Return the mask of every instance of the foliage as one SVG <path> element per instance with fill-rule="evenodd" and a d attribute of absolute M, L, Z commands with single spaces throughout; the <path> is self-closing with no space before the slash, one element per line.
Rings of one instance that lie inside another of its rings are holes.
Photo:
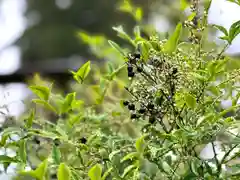
<path fill-rule="evenodd" d="M 225 32 L 227 46 L 222 47 L 214 46 L 206 37 L 207 32 L 212 27 L 206 23 L 207 13 L 200 17 L 196 16 L 199 8 L 197 1 L 193 1 L 191 7 L 192 14 L 182 23 L 177 24 L 176 29 L 168 39 L 163 39 L 157 34 L 152 34 L 149 39 L 142 37 L 140 31 L 142 27 L 138 26 L 134 28 L 134 35 L 128 35 L 120 26 L 114 28 L 120 37 L 129 42 L 129 48 L 122 48 L 117 43 L 98 37 L 103 51 L 92 43 L 91 46 L 97 55 L 105 57 L 104 51 L 108 49 L 112 56 L 107 56 L 107 59 L 116 58 L 115 64 L 108 64 L 106 70 L 96 75 L 100 80 L 99 85 L 94 86 L 98 95 L 93 97 L 94 101 L 86 101 L 74 91 L 63 96 L 54 92 L 52 87 L 40 84 L 29 86 L 37 98 L 32 100 L 33 108 L 20 128 L 14 127 L 4 129 L 0 145 L 5 148 L 11 147 L 18 152 L 15 157 L 1 156 L 0 160 L 6 169 L 12 163 L 18 163 L 18 175 L 15 179 L 24 179 L 31 177 L 41 180 L 52 179 L 89 179 L 93 180 L 122 179 L 232 179 L 239 179 L 240 175 L 239 164 L 239 103 L 240 93 L 239 84 L 240 76 L 239 67 L 231 67 L 232 59 L 224 54 L 224 50 L 229 45 L 239 32 L 239 22 L 233 24 L 229 31 L 219 26 L 213 26 Z M 87 86 L 87 79 L 91 77 L 91 73 L 96 71 L 88 61 L 76 72 L 72 72 L 78 86 Z M 33 161 L 28 153 L 34 151 L 36 146 L 40 146 L 45 152 L 36 152 L 39 161 L 31 166 L 32 170 L 27 171 L 26 166 Z M 42 115 L 41 107 L 52 112 L 58 120 L 53 122 Z M 206 157 L 201 153 L 208 144 L 212 147 L 212 157 Z M 231 99 L 232 105 L 226 109 L 221 106 L 221 100 Z M 78 35 L 89 43 L 91 37 L 82 32 Z M 118 83 L 123 82 L 119 95 L 113 85 Z M 17 141 L 10 141 L 10 135 L 16 134 L 21 138 Z M 118 97 L 110 102 L 109 97 Z M 220 141 L 220 147 L 216 146 Z M 209 7 L 208 3 L 205 8 Z"/>

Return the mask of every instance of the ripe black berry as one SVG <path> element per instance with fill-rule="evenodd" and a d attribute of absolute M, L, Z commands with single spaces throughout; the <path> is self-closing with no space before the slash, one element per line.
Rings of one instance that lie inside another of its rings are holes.
<path fill-rule="evenodd" d="M 54 143 L 55 146 L 59 146 L 60 144 L 60 140 L 58 139 L 54 139 L 53 143 Z"/>
<path fill-rule="evenodd" d="M 133 72 L 128 72 L 128 77 L 134 77 L 135 73 Z"/>
<path fill-rule="evenodd" d="M 129 104 L 128 107 L 129 110 L 135 110 L 135 105 L 133 104 Z"/>
<path fill-rule="evenodd" d="M 144 70 L 140 67 L 137 67 L 137 72 L 141 72 L 140 73 Z"/>
<path fill-rule="evenodd" d="M 146 110 L 143 108 L 141 108 L 141 110 L 140 108 L 138 112 L 141 114 L 145 113 Z"/>
<path fill-rule="evenodd" d="M 51 177 L 51 179 L 57 179 L 57 174 L 52 174 Z"/>
<path fill-rule="evenodd" d="M 137 115 L 135 114 L 131 114 L 131 119 L 136 119 L 137 117 Z"/>
<path fill-rule="evenodd" d="M 129 104 L 129 102 L 127 101 L 123 101 L 123 105 L 126 106 L 130 105 Z"/>
<path fill-rule="evenodd" d="M 134 57 L 140 59 L 141 56 L 140 53 L 136 53 L 135 52 Z"/>
<path fill-rule="evenodd" d="M 128 67 L 128 72 L 133 72 L 133 68 L 130 64 Z"/>
<path fill-rule="evenodd" d="M 147 105 L 148 110 L 149 109 L 153 109 L 154 108 L 154 104 L 151 104 L 151 103 Z"/>
<path fill-rule="evenodd" d="M 173 68 L 173 69 L 172 73 L 175 74 L 179 71 L 178 70 L 177 68 Z"/>
<path fill-rule="evenodd" d="M 80 140 L 80 141 L 82 144 L 86 144 L 87 140 L 85 137 L 82 137 Z"/>
<path fill-rule="evenodd" d="M 156 118 L 154 116 L 150 116 L 149 119 L 149 123 L 152 124 L 156 121 Z"/>
<path fill-rule="evenodd" d="M 39 145 L 40 144 L 40 140 L 35 137 L 34 137 L 33 141 L 37 144 Z"/>

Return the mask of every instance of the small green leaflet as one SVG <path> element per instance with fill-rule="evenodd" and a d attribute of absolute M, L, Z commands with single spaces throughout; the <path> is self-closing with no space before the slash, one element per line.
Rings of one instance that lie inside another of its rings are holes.
<path fill-rule="evenodd" d="M 47 101 L 49 99 L 50 93 L 50 88 L 43 86 L 31 86 L 29 87 L 31 91 L 41 99 Z"/>
<path fill-rule="evenodd" d="M 121 159 L 121 162 L 123 162 L 130 159 L 131 160 L 135 158 L 138 158 L 139 156 L 139 152 L 132 152 L 128 154 Z"/>
<path fill-rule="evenodd" d="M 0 155 L 0 162 L 3 163 L 14 163 L 19 162 L 15 157 L 11 157 L 4 155 Z"/>
<path fill-rule="evenodd" d="M 140 28 L 139 26 L 135 26 L 134 29 L 134 34 L 136 38 L 140 38 L 141 37 L 141 33 Z"/>
<path fill-rule="evenodd" d="M 69 93 L 66 97 L 61 107 L 61 113 L 65 113 L 69 111 L 72 107 L 72 103 L 73 104 L 75 100 L 76 94 L 74 91 L 73 93 Z"/>
<path fill-rule="evenodd" d="M 184 11 L 189 5 L 190 4 L 186 1 L 188 0 L 180 0 L 180 7 L 181 11 Z"/>
<path fill-rule="evenodd" d="M 240 6 L 240 0 L 227 0 L 227 1 L 235 3 Z"/>
<path fill-rule="evenodd" d="M 91 69 L 91 63 L 92 62 L 88 61 L 86 63 L 81 66 L 77 72 L 71 71 L 70 71 L 73 75 L 74 78 L 77 82 L 82 84 L 85 79 L 88 75 Z"/>
<path fill-rule="evenodd" d="M 31 128 L 33 123 L 33 121 L 35 117 L 35 109 L 32 109 L 29 116 L 26 120 L 26 124 L 25 125 L 26 128 Z"/>
<path fill-rule="evenodd" d="M 137 140 L 135 145 L 136 147 L 136 151 L 137 149 L 138 153 L 142 154 L 144 151 L 146 147 L 146 143 L 144 139 L 144 136 L 143 136 L 138 139 Z"/>
<path fill-rule="evenodd" d="M 33 99 L 32 102 L 33 102 L 44 107 L 45 108 L 54 112 L 57 113 L 57 110 L 51 105 L 46 101 L 39 99 Z"/>
<path fill-rule="evenodd" d="M 19 148 L 18 153 L 22 162 L 24 165 L 25 167 L 27 160 L 26 145 L 26 140 L 20 140 L 19 144 Z"/>
<path fill-rule="evenodd" d="M 59 149 L 56 145 L 53 145 L 52 150 L 52 158 L 55 164 L 60 164 L 61 160 L 61 153 Z"/>
<path fill-rule="evenodd" d="M 136 8 L 136 10 L 134 16 L 137 22 L 141 22 L 143 16 L 143 12 L 141 8 L 137 7 L 139 8 Z"/>
<path fill-rule="evenodd" d="M 70 169 L 66 164 L 62 163 L 59 165 L 57 176 L 58 178 L 58 180 L 71 180 L 71 173 Z"/>
<path fill-rule="evenodd" d="M 88 173 L 88 177 L 89 176 L 91 180 L 101 180 L 102 170 L 102 166 L 99 164 L 97 164 L 91 168 Z"/>
<path fill-rule="evenodd" d="M 185 94 L 185 101 L 188 107 L 194 109 L 196 106 L 196 101 L 195 97 L 190 94 Z"/>
<path fill-rule="evenodd" d="M 236 22 L 231 25 L 229 32 L 229 39 L 230 43 L 229 41 L 230 45 L 235 38 L 240 32 L 240 20 Z"/>
<path fill-rule="evenodd" d="M 119 37 L 129 42 L 134 46 L 135 46 L 135 44 L 129 35 L 124 31 L 122 26 L 116 26 L 118 27 L 113 27 L 113 31 L 114 29 L 118 34 Z"/>
<path fill-rule="evenodd" d="M 110 168 L 103 174 L 102 179 L 103 180 L 104 180 L 109 176 L 107 175 L 111 175 L 110 174 L 113 170 L 112 166 L 111 168 Z"/>
<path fill-rule="evenodd" d="M 48 161 L 47 159 L 45 160 L 40 164 L 39 165 L 36 170 L 27 171 L 23 171 L 19 172 L 19 174 L 24 175 L 28 175 L 32 177 L 37 179 L 38 180 L 45 180 L 45 176 L 47 171 L 48 165 Z"/>
<path fill-rule="evenodd" d="M 182 33 L 182 23 L 178 23 L 178 25 L 176 27 L 174 32 L 170 37 L 164 46 L 164 51 L 168 53 L 171 53 L 175 51 L 178 44 L 178 42 Z"/>
<path fill-rule="evenodd" d="M 116 50 L 120 53 L 121 53 L 121 55 L 125 56 L 125 54 L 122 50 L 120 46 L 114 42 L 110 40 L 108 40 L 108 42 L 111 46 L 113 48 Z"/>
<path fill-rule="evenodd" d="M 122 173 L 122 178 L 124 178 L 132 171 L 137 168 L 137 165 L 135 164 L 133 165 L 131 165 L 125 168 L 123 174 Z"/>

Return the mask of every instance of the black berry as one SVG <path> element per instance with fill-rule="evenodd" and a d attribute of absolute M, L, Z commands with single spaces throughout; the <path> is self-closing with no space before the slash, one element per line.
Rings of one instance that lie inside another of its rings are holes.
<path fill-rule="evenodd" d="M 175 74 L 178 72 L 177 68 L 173 68 L 173 69 L 172 73 Z"/>
<path fill-rule="evenodd" d="M 128 68 L 128 72 L 133 72 L 133 67 L 129 65 Z"/>
<path fill-rule="evenodd" d="M 123 101 L 123 105 L 126 106 L 130 105 L 129 104 L 129 102 L 127 101 Z"/>
<path fill-rule="evenodd" d="M 136 119 L 137 117 L 137 115 L 135 114 L 131 114 L 131 119 Z"/>
<path fill-rule="evenodd" d="M 148 110 L 149 109 L 153 109 L 154 107 L 154 105 L 150 103 L 150 104 L 147 105 Z"/>
<path fill-rule="evenodd" d="M 39 145 L 40 144 L 40 140 L 35 137 L 34 137 L 33 141 L 37 144 Z"/>
<path fill-rule="evenodd" d="M 51 177 L 51 179 L 57 179 L 57 174 L 52 174 Z"/>
<path fill-rule="evenodd" d="M 80 140 L 80 141 L 82 144 L 86 144 L 87 140 L 85 137 L 82 137 Z"/>
<path fill-rule="evenodd" d="M 129 110 L 135 110 L 135 105 L 133 104 L 129 104 L 128 107 Z"/>
<path fill-rule="evenodd" d="M 53 143 L 54 143 L 55 146 L 59 146 L 60 144 L 60 140 L 58 139 L 54 139 Z"/>
<path fill-rule="evenodd" d="M 137 67 L 137 72 L 141 72 L 140 73 L 144 70 L 140 67 Z"/>
<path fill-rule="evenodd" d="M 128 72 L 128 77 L 134 77 L 135 73 L 133 72 Z"/>
<path fill-rule="evenodd" d="M 140 53 L 135 53 L 134 56 L 135 58 L 140 59 L 141 56 Z"/>
<path fill-rule="evenodd" d="M 150 116 L 149 119 L 149 123 L 151 124 L 155 123 L 156 119 L 154 116 Z"/>
<path fill-rule="evenodd" d="M 146 110 L 143 108 L 141 108 L 141 110 L 140 108 L 138 112 L 141 114 L 145 113 Z"/>

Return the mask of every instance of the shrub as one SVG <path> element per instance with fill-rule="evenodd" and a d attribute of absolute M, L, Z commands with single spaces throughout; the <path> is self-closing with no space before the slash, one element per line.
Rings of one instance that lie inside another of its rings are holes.
<path fill-rule="evenodd" d="M 33 108 L 29 116 L 20 128 L 8 128 L 3 131 L 1 142 L 1 146 L 7 148 L 13 146 L 18 153 L 15 157 L 0 156 L 0 160 L 6 169 L 10 163 L 17 163 L 19 168 L 17 179 L 28 176 L 37 179 L 57 179 L 61 180 L 80 179 L 102 180 L 108 179 L 239 179 L 239 146 L 240 138 L 238 134 L 239 122 L 239 100 L 240 94 L 238 82 L 240 75 L 239 68 L 230 66 L 233 60 L 222 53 L 231 44 L 233 40 L 240 32 L 240 21 L 234 23 L 229 30 L 217 25 L 212 26 L 207 24 L 207 12 L 200 17 L 198 11 L 199 7 L 197 1 L 193 1 L 191 8 L 192 13 L 184 23 L 177 24 L 176 29 L 167 40 L 161 38 L 157 35 L 151 35 L 149 39 L 141 38 L 140 27 L 134 28 L 134 38 L 126 34 L 122 28 L 115 28 L 119 36 L 130 42 L 134 50 L 130 53 L 120 47 L 113 41 L 109 41 L 110 45 L 120 54 L 125 61 L 116 68 L 110 66 L 98 87 L 101 93 L 95 102 L 86 104 L 76 97 L 76 92 L 69 93 L 64 97 L 53 92 L 51 87 L 37 85 L 29 87 L 38 98 L 33 100 L 37 107 L 41 106 L 55 113 L 58 118 L 57 122 L 52 122 L 42 117 L 39 108 Z M 121 69 L 129 79 L 124 92 L 128 94 L 124 99 L 114 106 L 117 110 L 105 110 L 99 113 L 96 111 L 98 106 L 105 103 L 108 85 L 114 82 Z M 221 30 L 225 35 L 220 38 L 226 41 L 224 47 L 213 46 L 206 37 L 211 26 Z M 72 72 L 74 79 L 81 85 L 91 71 L 91 64 L 89 60 L 76 72 Z M 41 154 L 36 153 L 40 161 L 36 163 L 36 167 L 29 171 L 24 170 L 33 157 L 28 154 L 33 151 L 36 145 L 45 150 Z M 221 105 L 221 101 L 228 98 L 232 99 L 232 106 L 224 109 Z M 213 154 L 209 156 L 202 154 L 205 145 L 209 145 L 213 148 L 208 153 Z M 17 142 L 9 142 L 9 135 L 18 134 L 20 138 Z M 209 9 L 210 1 L 205 1 L 205 13 Z M 122 126 L 125 126 L 125 131 L 122 131 Z"/>

